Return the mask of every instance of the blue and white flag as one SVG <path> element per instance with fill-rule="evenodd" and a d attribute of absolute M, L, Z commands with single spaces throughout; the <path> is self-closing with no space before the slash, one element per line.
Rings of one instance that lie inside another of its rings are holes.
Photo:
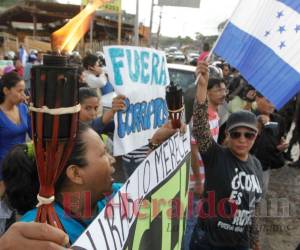
<path fill-rule="evenodd" d="M 214 52 L 228 61 L 232 66 L 236 67 L 249 82 L 252 85 L 266 97 L 279 109 L 293 97 L 300 89 L 300 0 L 241 0 L 238 6 L 226 27 L 215 48 Z"/>

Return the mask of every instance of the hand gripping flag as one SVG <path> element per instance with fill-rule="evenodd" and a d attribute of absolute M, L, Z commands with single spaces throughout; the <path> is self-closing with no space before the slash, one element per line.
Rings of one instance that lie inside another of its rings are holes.
<path fill-rule="evenodd" d="M 215 47 L 214 52 L 228 61 L 232 66 L 236 67 L 249 82 L 252 85 L 266 97 L 279 109 L 293 97 L 300 89 L 300 1 L 290 0 L 241 0 L 238 6 Z"/>

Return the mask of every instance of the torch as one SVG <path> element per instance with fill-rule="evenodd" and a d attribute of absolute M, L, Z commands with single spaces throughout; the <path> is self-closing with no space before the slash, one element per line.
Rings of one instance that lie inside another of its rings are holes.
<path fill-rule="evenodd" d="M 63 169 L 71 153 L 76 135 L 78 122 L 78 113 L 80 110 L 80 105 L 78 102 L 78 92 L 77 71 L 76 67 L 67 65 L 67 57 L 59 55 L 45 55 L 43 59 L 44 65 L 34 66 L 31 71 L 31 93 L 32 101 L 29 108 L 31 112 L 32 132 L 36 155 L 36 159 L 39 176 L 40 188 L 38 196 L 38 209 L 36 221 L 50 224 L 59 228 L 63 228 L 54 210 L 53 206 L 55 190 L 54 189 L 55 184 Z"/>
<path fill-rule="evenodd" d="M 31 113 L 32 131 L 33 138 L 40 184 L 40 188 L 38 196 L 38 209 L 36 221 L 46 223 L 62 229 L 64 229 L 55 211 L 53 206 L 55 190 L 55 184 L 61 173 L 72 151 L 77 130 L 78 124 L 78 113 L 80 110 L 80 105 L 78 102 L 78 95 L 77 68 L 67 64 L 67 57 L 60 55 L 60 52 L 69 52 L 73 50 L 78 42 L 88 30 L 90 21 L 96 10 L 105 3 L 112 0 L 96 0 L 88 4 L 80 13 L 73 18 L 63 27 L 52 34 L 51 39 L 52 48 L 55 54 L 49 55 L 45 55 L 43 59 L 44 65 L 34 66 L 31 71 L 31 91 L 32 101 L 29 108 Z"/>
<path fill-rule="evenodd" d="M 183 104 L 183 93 L 181 87 L 176 84 L 173 83 L 175 82 L 171 82 L 169 86 L 167 86 L 166 91 L 166 100 L 169 112 L 169 119 L 171 119 L 172 126 L 174 129 L 182 127 L 181 126 L 181 120 L 183 116 L 184 107 Z"/>

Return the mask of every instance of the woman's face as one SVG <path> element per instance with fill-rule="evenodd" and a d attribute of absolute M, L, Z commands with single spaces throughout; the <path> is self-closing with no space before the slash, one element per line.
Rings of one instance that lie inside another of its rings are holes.
<path fill-rule="evenodd" d="M 235 129 L 234 129 L 228 133 L 228 136 L 227 145 L 234 155 L 241 159 L 245 159 L 248 155 L 255 141 L 257 133 L 254 131 L 248 128 L 244 127 L 239 127 Z"/>
<path fill-rule="evenodd" d="M 13 87 L 9 89 L 8 88 L 4 88 L 5 100 L 7 100 L 12 103 L 16 105 L 20 103 L 25 101 L 26 100 L 25 89 L 25 82 L 22 80 L 21 80 Z"/>
<path fill-rule="evenodd" d="M 275 109 L 275 107 L 269 100 L 264 97 L 256 97 L 257 108 L 260 113 L 262 114 L 269 115 L 273 113 Z"/>
<path fill-rule="evenodd" d="M 94 130 L 88 129 L 82 136 L 83 141 L 85 142 L 86 148 L 86 153 L 85 157 L 87 161 L 87 165 L 81 168 L 83 183 L 83 190 L 91 191 L 91 197 L 94 202 L 102 198 L 104 193 L 112 193 L 112 184 L 114 180 L 112 176 L 115 170 L 112 165 L 116 161 L 113 157 L 107 153 L 105 146 L 100 137 Z"/>
<path fill-rule="evenodd" d="M 99 98 L 97 97 L 88 97 L 90 98 L 86 98 L 81 104 L 81 108 L 79 117 L 80 121 L 85 122 L 91 121 L 95 119 L 97 117 L 99 110 Z"/>

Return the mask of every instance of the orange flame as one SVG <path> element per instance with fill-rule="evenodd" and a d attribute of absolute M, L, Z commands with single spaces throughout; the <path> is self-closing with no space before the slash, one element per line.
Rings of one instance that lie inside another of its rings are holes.
<path fill-rule="evenodd" d="M 90 23 L 94 14 L 98 8 L 102 6 L 106 3 L 112 0 L 94 0 L 93 3 L 88 3 L 84 9 L 78 14 L 74 17 L 65 25 L 61 28 L 51 34 L 51 40 L 52 50 L 60 52 L 64 51 L 67 52 L 71 52 L 75 48 L 77 44 L 84 35 L 88 30 L 90 26 Z"/>

